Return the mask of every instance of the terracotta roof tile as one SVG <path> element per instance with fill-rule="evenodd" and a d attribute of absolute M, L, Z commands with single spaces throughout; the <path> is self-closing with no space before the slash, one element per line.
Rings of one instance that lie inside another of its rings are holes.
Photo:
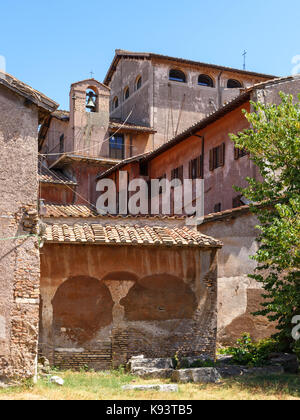
<path fill-rule="evenodd" d="M 39 181 L 42 183 L 62 184 L 67 185 L 77 185 L 77 183 L 64 175 L 61 171 L 47 169 L 45 166 L 40 166 L 39 169 Z"/>
<path fill-rule="evenodd" d="M 77 223 L 73 225 L 62 223 L 47 223 L 43 238 L 46 242 L 53 243 L 75 243 L 82 244 L 86 243 L 95 244 L 122 245 L 164 246 L 193 247 L 202 247 L 209 248 L 222 246 L 221 242 L 211 237 L 201 234 L 201 233 L 186 227 L 181 228 L 177 227 L 160 226 L 154 227 L 147 225 L 137 225 L 121 224 L 112 225 L 114 224 L 89 223 L 81 224 Z"/>
<path fill-rule="evenodd" d="M 78 218 L 96 218 L 100 219 L 104 217 L 105 218 L 109 218 L 113 220 L 120 219 L 135 219 L 137 220 L 143 218 L 143 219 L 172 220 L 182 220 L 186 219 L 182 216 L 159 216 L 161 215 L 153 216 L 134 216 L 130 215 L 126 216 L 118 215 L 108 215 L 102 216 L 97 213 L 96 209 L 83 205 L 65 205 L 45 204 L 46 214 L 42 217 L 47 218 L 67 218 L 71 217 Z"/>

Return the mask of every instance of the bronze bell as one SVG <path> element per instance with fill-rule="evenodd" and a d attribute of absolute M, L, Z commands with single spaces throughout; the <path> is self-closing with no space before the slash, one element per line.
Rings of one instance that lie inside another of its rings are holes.
<path fill-rule="evenodd" d="M 96 107 L 96 95 L 91 92 L 89 92 L 88 95 L 88 101 L 86 107 L 92 110 L 93 111 L 95 111 Z"/>

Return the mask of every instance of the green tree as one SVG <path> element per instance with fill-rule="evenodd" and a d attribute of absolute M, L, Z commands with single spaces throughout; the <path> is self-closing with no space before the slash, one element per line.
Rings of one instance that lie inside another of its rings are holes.
<path fill-rule="evenodd" d="M 261 179 L 247 178 L 248 188 L 235 188 L 239 191 L 251 202 L 251 210 L 258 216 L 260 234 L 258 239 L 259 247 L 258 251 L 253 258 L 258 264 L 257 272 L 249 277 L 255 279 L 263 285 L 265 299 L 262 305 L 263 309 L 255 314 L 267 316 L 270 321 L 276 321 L 278 325 L 278 332 L 274 337 L 280 341 L 284 350 L 290 350 L 299 351 L 300 342 L 295 342 L 292 337 L 292 321 L 293 317 L 300 314 L 300 277 L 299 265 L 300 243 L 300 219 L 299 215 L 300 205 L 300 102 L 294 104 L 293 96 L 280 93 L 281 102 L 278 106 L 252 102 L 253 113 L 244 112 L 251 128 L 231 137 L 238 149 L 245 149 L 250 153 L 250 157 L 260 170 Z"/>

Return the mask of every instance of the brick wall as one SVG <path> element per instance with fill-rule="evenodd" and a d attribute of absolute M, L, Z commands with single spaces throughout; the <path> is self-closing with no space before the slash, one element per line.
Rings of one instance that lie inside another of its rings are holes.
<path fill-rule="evenodd" d="M 25 107 L 24 99 L 12 93 L 8 89 L 0 87 L 0 146 L 1 150 L 0 159 L 0 252 L 0 376 L 16 376 L 29 377 L 34 375 L 38 330 L 39 286 L 39 254 L 37 237 L 28 235 L 36 233 L 38 180 L 37 179 L 37 145 L 38 111 L 34 106 Z M 25 238 L 15 239 L 8 239 L 21 236 Z"/>

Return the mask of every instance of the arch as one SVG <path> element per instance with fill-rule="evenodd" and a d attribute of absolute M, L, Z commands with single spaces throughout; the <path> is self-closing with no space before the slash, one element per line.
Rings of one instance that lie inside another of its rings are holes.
<path fill-rule="evenodd" d="M 113 110 L 117 109 L 119 106 L 119 100 L 118 96 L 115 96 L 113 100 Z"/>
<path fill-rule="evenodd" d="M 178 69 L 171 69 L 169 73 L 169 80 L 174 81 L 180 82 L 182 83 L 186 83 L 186 76 L 184 72 Z"/>
<path fill-rule="evenodd" d="M 138 90 L 142 87 L 142 77 L 140 74 L 136 79 L 135 85 L 135 89 Z"/>
<path fill-rule="evenodd" d="M 124 100 L 127 100 L 130 96 L 130 91 L 129 86 L 126 86 L 124 89 Z"/>
<path fill-rule="evenodd" d="M 94 338 L 99 330 L 112 324 L 113 319 L 112 312 L 114 303 L 108 287 L 97 279 L 85 276 L 79 276 L 70 278 L 59 287 L 52 301 L 53 311 L 53 326 L 55 334 L 59 336 L 63 330 L 66 337 L 70 340 L 80 345 Z"/>
<path fill-rule="evenodd" d="M 214 83 L 213 79 L 209 76 L 204 74 L 200 74 L 198 78 L 198 85 L 203 86 L 212 87 L 212 88 L 214 87 Z"/>
<path fill-rule="evenodd" d="M 241 88 L 243 87 L 241 83 L 237 80 L 233 79 L 229 79 L 227 83 L 227 88 Z"/>
<path fill-rule="evenodd" d="M 98 112 L 98 94 L 99 96 L 98 89 L 94 86 L 89 86 L 86 90 L 86 111 L 89 112 Z M 88 104 L 92 104 L 92 102 L 94 106 L 90 105 Z"/>
<path fill-rule="evenodd" d="M 157 274 L 140 279 L 132 288 L 124 299 L 120 302 L 125 310 L 125 319 L 129 321 L 161 321 L 179 319 L 192 319 L 197 306 L 196 296 L 188 285 L 180 278 L 166 274 Z"/>

